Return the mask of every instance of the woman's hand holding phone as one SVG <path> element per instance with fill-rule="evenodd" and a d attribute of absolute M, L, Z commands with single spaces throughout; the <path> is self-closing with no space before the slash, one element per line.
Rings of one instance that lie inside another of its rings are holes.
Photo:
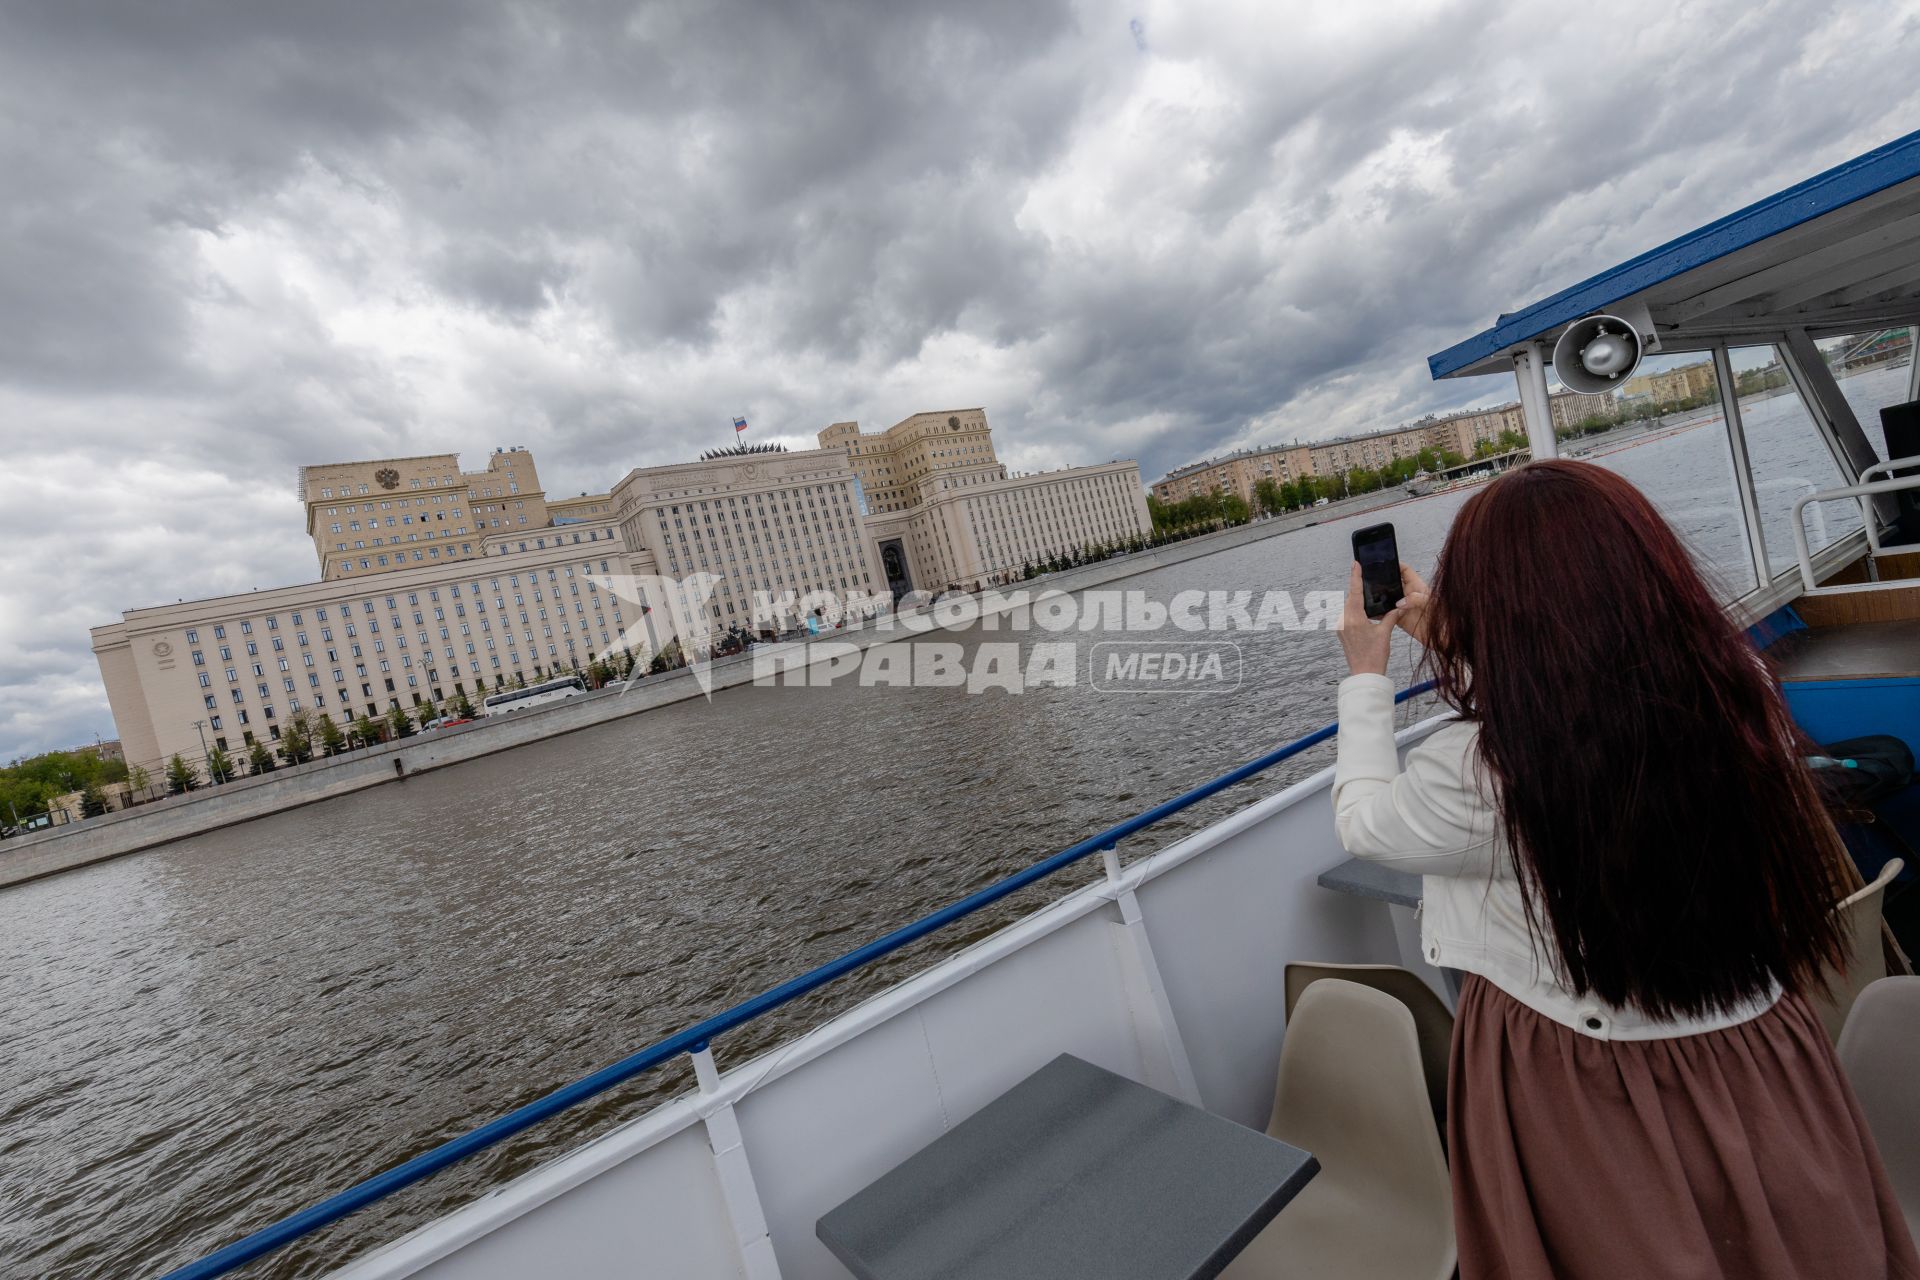
<path fill-rule="evenodd" d="M 1402 562 L 1400 568 L 1404 596 L 1395 608 L 1376 621 L 1367 617 L 1365 610 L 1361 567 L 1356 561 L 1351 568 L 1349 587 L 1341 620 L 1340 639 L 1351 674 L 1386 674 L 1393 628 L 1396 624 L 1424 646 L 1426 639 L 1426 611 L 1430 594 L 1427 584 L 1413 569 Z"/>
<path fill-rule="evenodd" d="M 1340 640 L 1351 674 L 1386 674 L 1393 627 L 1399 616 L 1399 609 L 1391 610 L 1376 621 L 1368 617 L 1365 608 L 1361 566 L 1356 562 L 1352 567 L 1340 628 Z"/>
<path fill-rule="evenodd" d="M 1427 642 L 1427 608 L 1430 596 L 1428 584 L 1405 561 L 1399 565 L 1404 595 L 1398 603 L 1396 616 L 1398 625 L 1424 647 Z"/>

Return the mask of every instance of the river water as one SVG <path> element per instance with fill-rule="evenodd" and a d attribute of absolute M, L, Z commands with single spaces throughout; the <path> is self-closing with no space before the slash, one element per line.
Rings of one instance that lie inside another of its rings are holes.
<path fill-rule="evenodd" d="M 1336 636 L 1320 629 L 1237 633 L 1244 680 L 1231 695 L 1107 693 L 1079 684 L 970 694 L 963 688 L 740 688 L 0 893 L 0 1276 L 146 1276 L 182 1263 L 1331 720 L 1340 664 Z M 604 1097 L 257 1264 L 250 1275 L 315 1275 L 688 1086 L 678 1067 Z M 1659 498 L 1716 573 L 1737 590 L 1749 581 L 1720 429 L 1713 424 L 1615 435 L 1594 454 Z M 1350 529 L 1379 515 L 1338 518 L 1116 584 L 1165 601 L 1186 590 L 1337 590 L 1344 586 Z M 796 1032 L 1098 872 L 1087 867 L 853 977 L 715 1045 L 723 1067 Z M 1745 422 L 1764 490 L 1783 510 L 1800 485 L 1838 481 L 1792 396 L 1748 403 Z M 1331 762 L 1326 746 L 1135 839 L 1137 856 Z M 1400 503 L 1390 510 L 1406 558 L 1429 567 L 1464 493 Z M 1904 370 L 1848 378 L 1847 392 L 1864 410 L 1905 397 Z M 973 629 L 960 642 L 1101 639 Z M 1841 503 L 1821 514 L 1831 536 L 1857 518 Z M 1393 674 L 1403 684 L 1412 658 L 1398 649 Z"/>

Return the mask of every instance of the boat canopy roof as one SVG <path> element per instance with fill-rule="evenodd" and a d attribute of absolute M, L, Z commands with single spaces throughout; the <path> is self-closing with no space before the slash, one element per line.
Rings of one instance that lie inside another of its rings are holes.
<path fill-rule="evenodd" d="M 1512 371 L 1516 352 L 1536 342 L 1550 346 L 1568 324 L 1596 312 L 1645 307 L 1663 351 L 1702 350 L 1721 340 L 1764 340 L 1764 336 L 1801 328 L 1813 334 L 1853 333 L 1920 320 L 1920 133 L 1915 131 L 1498 319 L 1492 327 L 1428 358 L 1434 379 Z"/>

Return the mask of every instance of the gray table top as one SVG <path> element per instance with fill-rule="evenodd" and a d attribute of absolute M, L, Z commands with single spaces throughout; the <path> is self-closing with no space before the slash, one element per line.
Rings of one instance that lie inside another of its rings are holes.
<path fill-rule="evenodd" d="M 1310 1154 L 1064 1053 L 817 1221 L 817 1236 L 861 1280 L 1204 1280 L 1217 1275 L 1319 1170 Z"/>
<path fill-rule="evenodd" d="M 1408 907 L 1417 907 L 1423 895 L 1422 877 L 1361 859 L 1352 858 L 1319 875 L 1318 884 L 1325 888 Z"/>

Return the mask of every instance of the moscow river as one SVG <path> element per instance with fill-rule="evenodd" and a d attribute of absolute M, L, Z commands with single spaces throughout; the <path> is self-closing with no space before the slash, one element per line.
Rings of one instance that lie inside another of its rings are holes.
<path fill-rule="evenodd" d="M 1079 641 L 1077 684 L 971 694 L 964 688 L 742 687 L 0 893 L 0 1276 L 146 1276 L 189 1260 L 1328 722 L 1342 663 L 1331 631 L 1236 632 L 1243 678 L 1232 694 L 1100 692 L 1086 682 L 1086 649 L 1103 634 L 985 633 L 971 627 L 959 641 Z M 316 1275 L 687 1087 L 691 1073 L 676 1068 L 612 1093 L 310 1238 L 246 1274 Z M 1346 516 L 1113 584 L 1163 601 L 1192 590 L 1308 593 L 1343 588 L 1354 526 L 1393 519 L 1405 558 L 1429 568 L 1464 492 L 1405 502 L 1380 515 Z M 1718 418 L 1664 431 L 1615 433 L 1594 455 L 1655 495 L 1729 590 L 1751 584 Z M 723 1067 L 791 1035 L 1097 873 L 1097 864 L 1068 874 L 716 1043 Z M 1791 394 L 1745 405 L 1776 571 L 1792 563 L 1784 513 L 1795 494 L 1840 481 Z M 1141 854 L 1332 762 L 1326 746 L 1137 837 L 1130 853 Z M 1843 385 L 1862 410 L 1904 398 L 1905 370 L 1858 374 Z M 1859 523 L 1849 506 L 1833 503 L 1818 518 L 1827 538 Z M 1401 647 L 1392 674 L 1406 684 L 1412 655 Z"/>

